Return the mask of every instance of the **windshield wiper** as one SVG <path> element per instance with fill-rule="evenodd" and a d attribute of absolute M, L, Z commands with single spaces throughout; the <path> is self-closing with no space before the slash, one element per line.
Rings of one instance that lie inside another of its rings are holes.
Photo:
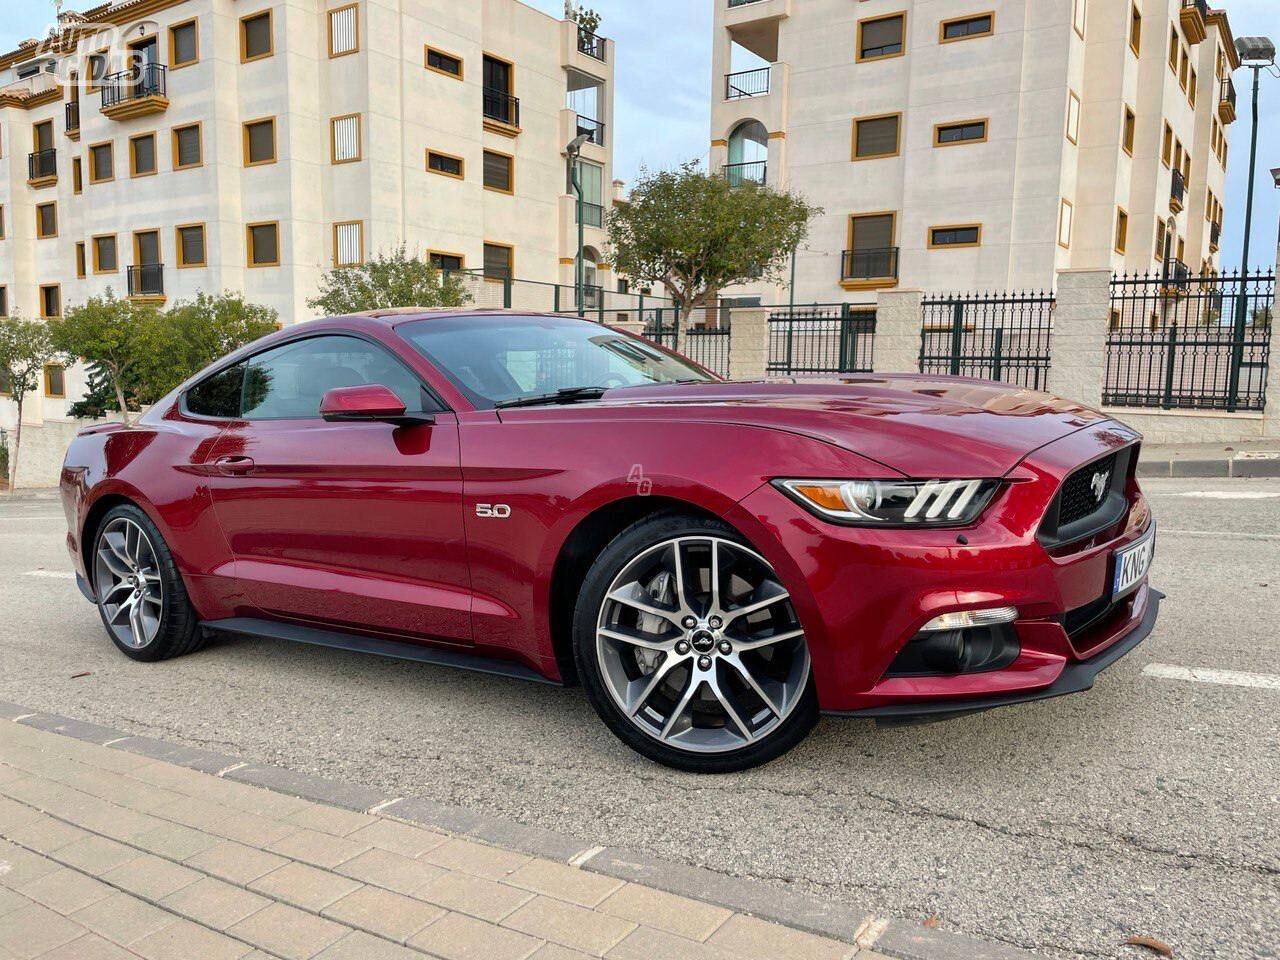
<path fill-rule="evenodd" d="M 518 398 L 497 402 L 495 406 L 501 409 L 544 405 L 565 404 L 598 399 L 604 395 L 608 388 L 595 386 L 582 386 L 561 389 L 551 393 Z"/>

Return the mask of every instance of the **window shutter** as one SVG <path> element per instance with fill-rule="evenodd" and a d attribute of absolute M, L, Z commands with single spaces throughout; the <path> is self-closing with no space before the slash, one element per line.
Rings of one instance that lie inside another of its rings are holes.
<path fill-rule="evenodd" d="M 870 120 L 858 121 L 857 154 L 860 157 L 896 153 L 898 145 L 899 118 L 895 116 Z"/>
<path fill-rule="evenodd" d="M 512 188 L 511 179 L 511 158 L 485 150 L 483 160 L 484 186 L 509 192 Z"/>
<path fill-rule="evenodd" d="M 360 119 L 358 115 L 338 118 L 331 121 L 332 130 L 333 162 L 343 162 L 356 160 L 360 158 Z"/>
<path fill-rule="evenodd" d="M 199 264 L 205 261 L 204 229 L 200 227 L 186 227 L 179 230 L 182 248 L 181 253 L 181 263 L 186 264 Z"/>
<path fill-rule="evenodd" d="M 892 248 L 893 217 L 887 215 L 858 217 L 853 222 L 852 249 L 857 250 L 871 250 Z"/>
<path fill-rule="evenodd" d="M 330 50 L 330 56 L 337 56 L 354 52 L 358 49 L 357 22 L 357 10 L 356 6 L 352 6 L 329 12 Z"/>
<path fill-rule="evenodd" d="M 862 46 L 864 51 L 901 44 L 902 40 L 903 22 L 902 17 L 894 17 L 886 19 L 873 21 L 862 25 Z"/>
<path fill-rule="evenodd" d="M 362 236 L 362 222 L 336 224 L 335 230 L 335 261 L 337 266 L 349 266 L 361 264 L 363 247 Z"/>

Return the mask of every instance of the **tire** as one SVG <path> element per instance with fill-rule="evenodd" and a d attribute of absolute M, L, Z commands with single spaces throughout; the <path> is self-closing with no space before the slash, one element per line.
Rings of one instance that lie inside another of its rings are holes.
<path fill-rule="evenodd" d="M 710 518 L 669 512 L 643 519 L 619 534 L 601 553 L 587 574 L 575 607 L 573 634 L 575 661 L 583 686 L 597 714 L 619 739 L 650 760 L 676 769 L 701 773 L 728 773 L 758 766 L 779 757 L 805 738 L 819 717 L 805 636 L 790 600 L 769 564 L 731 526 Z"/>
<path fill-rule="evenodd" d="M 109 636 L 122 653 L 137 661 L 152 662 L 191 653 L 201 645 L 204 635 L 172 555 L 158 529 L 142 510 L 129 503 L 108 510 L 93 534 L 93 545 L 88 564 L 100 615 Z"/>

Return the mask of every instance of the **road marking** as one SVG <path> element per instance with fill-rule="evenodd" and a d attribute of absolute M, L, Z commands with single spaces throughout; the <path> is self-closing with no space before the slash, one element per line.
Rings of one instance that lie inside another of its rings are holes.
<path fill-rule="evenodd" d="M 1154 493 L 1150 496 L 1228 500 L 1255 500 L 1280 499 L 1280 492 L 1254 491 L 1190 491 L 1184 492 Z"/>
<path fill-rule="evenodd" d="M 855 932 L 854 941 L 859 947 L 869 949 L 873 948 L 881 935 L 885 932 L 889 924 L 889 919 L 880 919 L 870 918 Z"/>
<path fill-rule="evenodd" d="M 369 815 L 375 815 L 379 813 L 383 810 L 400 802 L 405 798 L 400 797 L 378 803 L 364 812 Z"/>
<path fill-rule="evenodd" d="M 53 579 L 60 579 L 75 580 L 75 574 L 71 572 L 65 571 L 36 570 L 32 571 L 26 571 L 25 576 Z"/>
<path fill-rule="evenodd" d="M 606 848 L 602 846 L 594 846 L 578 854 L 569 861 L 569 865 L 575 867 L 579 868 L 598 855 L 603 852 Z"/>
<path fill-rule="evenodd" d="M 1280 676 L 1239 672 L 1204 668 L 1189 668 L 1166 664 L 1156 663 L 1143 667 L 1143 674 L 1161 679 L 1177 680 L 1233 686 L 1280 690 Z"/>
<path fill-rule="evenodd" d="M 1170 529 L 1162 526 L 1159 530 L 1159 536 L 1181 536 L 1220 539 L 1239 539 L 1263 541 L 1280 541 L 1280 535 L 1259 534 L 1222 531 L 1207 531 Z"/>
<path fill-rule="evenodd" d="M 245 762 L 238 762 L 229 766 L 217 771 L 214 775 L 218 777 L 223 777 L 230 773 L 249 765 Z"/>
<path fill-rule="evenodd" d="M 65 522 L 67 517 L 61 515 L 7 515 L 0 516 L 0 520 L 18 521 L 27 520 L 35 520 L 50 521 L 57 520 Z"/>

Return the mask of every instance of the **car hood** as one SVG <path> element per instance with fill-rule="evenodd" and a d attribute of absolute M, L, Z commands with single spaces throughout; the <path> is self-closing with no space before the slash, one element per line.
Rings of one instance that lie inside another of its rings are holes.
<path fill-rule="evenodd" d="M 674 418 L 751 424 L 800 434 L 847 449 L 913 478 L 998 477 L 1005 475 L 1033 450 L 1109 418 L 1078 403 L 1035 391 L 984 381 L 951 377 L 867 375 L 818 382 L 698 383 L 609 390 L 602 408 L 622 404 L 648 412 L 662 406 Z"/>

